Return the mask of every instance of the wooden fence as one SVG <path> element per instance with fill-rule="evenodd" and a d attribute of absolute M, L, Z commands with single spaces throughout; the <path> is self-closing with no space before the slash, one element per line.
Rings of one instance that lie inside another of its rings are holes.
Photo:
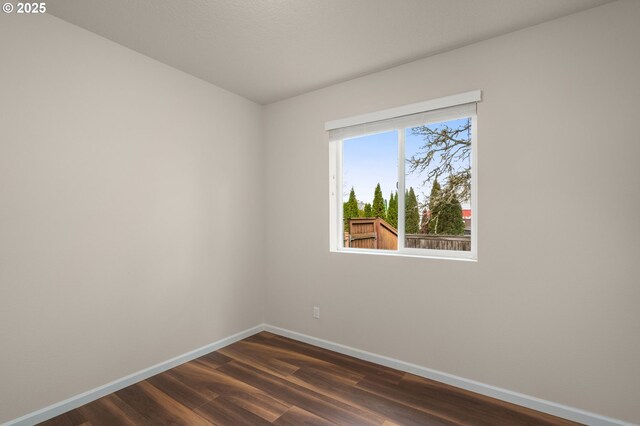
<path fill-rule="evenodd" d="M 371 249 L 376 249 L 397 250 L 398 246 L 398 241 L 397 230 L 381 218 L 353 218 L 349 220 L 351 234 L 345 232 L 344 247 Z M 428 235 L 422 234 L 407 234 L 405 237 L 405 248 L 431 249 L 438 250 L 467 251 L 471 251 L 471 236 L 467 235 L 463 236 Z"/>
<path fill-rule="evenodd" d="M 397 240 L 397 230 L 392 226 L 382 219 L 378 218 L 354 218 L 349 220 L 351 234 L 345 234 L 345 247 L 372 249 L 376 249 L 397 250 L 398 241 Z"/>
<path fill-rule="evenodd" d="M 471 236 L 450 236 L 434 235 L 412 234 L 407 234 L 405 237 L 405 248 L 412 248 L 444 250 L 467 251 L 471 251 Z"/>

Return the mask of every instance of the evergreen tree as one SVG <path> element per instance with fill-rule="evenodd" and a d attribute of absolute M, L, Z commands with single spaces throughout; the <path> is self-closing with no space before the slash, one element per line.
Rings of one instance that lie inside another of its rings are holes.
<path fill-rule="evenodd" d="M 364 208 L 364 217 L 368 218 L 372 217 L 372 205 L 369 203 L 365 203 Z"/>
<path fill-rule="evenodd" d="M 406 189 L 405 192 L 404 200 L 405 208 L 405 233 L 409 233 L 407 230 L 407 225 L 408 213 L 410 209 L 409 203 L 410 205 L 409 198 L 409 190 Z"/>
<path fill-rule="evenodd" d="M 386 217 L 385 207 L 381 189 L 379 182 L 375 189 L 374 193 L 374 197 L 372 207 L 372 216 L 377 218 L 381 218 L 385 219 Z"/>
<path fill-rule="evenodd" d="M 343 216 L 345 227 L 345 231 L 349 232 L 349 219 L 358 217 L 358 205 L 355 193 L 354 188 L 352 187 L 348 201 L 344 203 L 343 210 Z"/>
<path fill-rule="evenodd" d="M 419 231 L 419 224 L 420 216 L 418 202 L 413 188 L 411 186 L 405 199 L 405 230 L 406 234 L 417 234 Z"/>
<path fill-rule="evenodd" d="M 464 235 L 464 221 L 462 217 L 462 209 L 461 204 L 454 192 L 454 189 L 449 187 L 445 188 L 445 193 L 452 194 L 447 197 L 442 197 L 440 186 L 436 180 L 433 185 L 429 202 L 430 217 L 428 227 L 429 234 L 450 235 Z"/>
<path fill-rule="evenodd" d="M 389 206 L 387 212 L 387 222 L 392 226 L 397 229 L 398 225 L 398 196 L 392 192 L 390 196 L 389 202 Z"/>
<path fill-rule="evenodd" d="M 349 212 L 349 206 L 348 202 L 343 202 L 343 218 L 344 230 L 345 232 L 349 232 L 349 217 L 350 219 Z"/>
<path fill-rule="evenodd" d="M 438 234 L 438 225 L 440 220 L 439 215 L 439 211 L 437 207 L 440 202 L 440 197 L 441 187 L 436 178 L 433 183 L 429 199 L 428 208 L 430 213 L 429 220 L 427 226 L 427 234 Z"/>
<path fill-rule="evenodd" d="M 441 217 L 441 229 L 439 233 L 447 235 L 464 235 L 464 221 L 462 215 L 462 208 L 457 196 L 453 195 L 450 200 L 444 203 L 443 204 L 440 215 Z"/>

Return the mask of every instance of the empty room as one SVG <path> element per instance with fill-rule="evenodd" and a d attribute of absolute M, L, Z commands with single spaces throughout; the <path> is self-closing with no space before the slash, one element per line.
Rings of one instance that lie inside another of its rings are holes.
<path fill-rule="evenodd" d="M 33 3 L 3 0 L 0 16 L 0 426 L 201 425 L 640 425 L 640 165 L 640 0 L 55 0 Z"/>

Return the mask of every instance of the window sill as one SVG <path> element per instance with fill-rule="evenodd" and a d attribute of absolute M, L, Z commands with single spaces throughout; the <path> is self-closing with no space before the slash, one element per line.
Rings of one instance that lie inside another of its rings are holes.
<path fill-rule="evenodd" d="M 463 254 L 455 256 L 436 254 L 422 254 L 410 252 L 404 252 L 389 250 L 378 250 L 356 249 L 330 249 L 330 253 L 358 254 L 363 255 L 386 256 L 401 257 L 416 258 L 438 260 L 449 260 L 469 262 L 478 262 L 477 256 L 473 256 L 472 254 Z"/>

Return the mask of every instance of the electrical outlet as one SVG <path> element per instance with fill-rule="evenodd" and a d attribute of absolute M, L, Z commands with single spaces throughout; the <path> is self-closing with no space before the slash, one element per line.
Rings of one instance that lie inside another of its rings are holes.
<path fill-rule="evenodd" d="M 318 306 L 314 306 L 313 309 L 313 318 L 318 319 L 320 318 L 320 308 Z"/>

